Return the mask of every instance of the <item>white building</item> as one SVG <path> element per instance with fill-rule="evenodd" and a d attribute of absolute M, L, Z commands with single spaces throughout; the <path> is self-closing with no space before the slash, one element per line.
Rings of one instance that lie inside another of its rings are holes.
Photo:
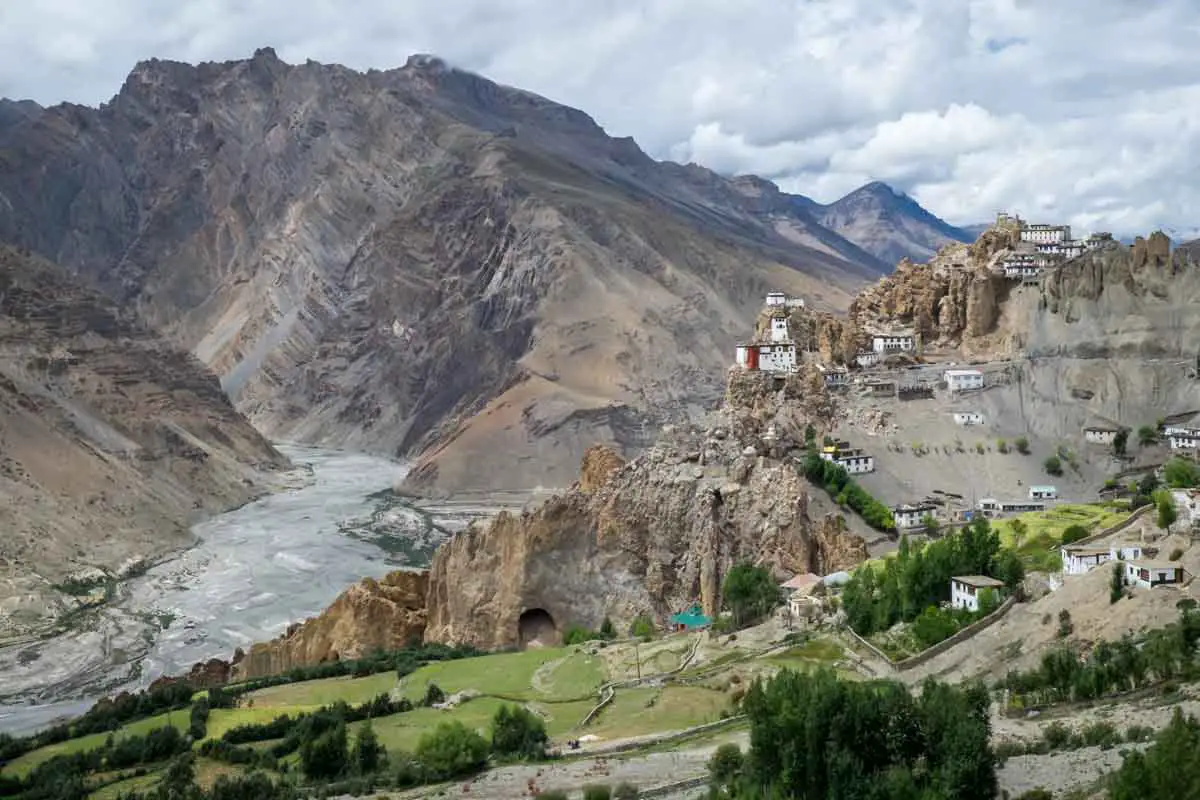
<path fill-rule="evenodd" d="M 953 417 L 956 424 L 964 426 L 979 425 L 984 424 L 984 418 L 982 414 L 978 412 L 954 412 Z"/>
<path fill-rule="evenodd" d="M 1060 251 L 1065 259 L 1071 259 L 1079 257 L 1088 249 L 1086 245 L 1083 241 L 1076 240 L 1068 241 L 1061 245 Z"/>
<path fill-rule="evenodd" d="M 1051 485 L 1046 485 L 1042 486 L 1029 486 L 1029 496 L 1030 500 L 1039 500 L 1056 499 L 1058 495 L 1056 487 Z"/>
<path fill-rule="evenodd" d="M 1114 544 L 1110 545 L 1067 545 L 1062 548 L 1063 576 L 1084 574 L 1101 564 L 1119 559 L 1127 561 L 1141 558 L 1142 552 L 1140 545 L 1132 544 Z"/>
<path fill-rule="evenodd" d="M 894 507 L 892 511 L 896 527 L 900 530 L 910 530 L 924 527 L 924 519 L 927 515 L 936 518 L 938 507 L 931 503 L 918 503 L 916 504 L 905 504 Z"/>
<path fill-rule="evenodd" d="M 984 377 L 981 370 L 963 369 L 961 370 L 946 370 L 943 374 L 943 379 L 951 391 L 960 391 L 984 388 Z"/>
<path fill-rule="evenodd" d="M 951 606 L 956 609 L 965 609 L 975 612 L 979 612 L 979 593 L 986 589 L 991 589 L 998 594 L 1004 586 L 1003 582 L 989 577 L 976 575 L 956 576 L 951 578 Z"/>
<path fill-rule="evenodd" d="M 787 298 L 785 294 L 781 292 L 771 292 L 766 295 L 765 305 L 769 307 L 773 307 L 777 306 L 782 307 L 786 307 L 787 303 Z"/>
<path fill-rule="evenodd" d="M 908 352 L 915 349 L 914 335 L 909 334 L 872 334 L 873 351 L 877 353 Z"/>
<path fill-rule="evenodd" d="M 821 454 L 821 458 L 839 465 L 850 474 L 862 474 L 874 471 L 874 458 L 860 449 L 847 449 L 835 447 L 827 447 Z"/>
<path fill-rule="evenodd" d="M 1104 445 L 1111 445 L 1120 431 L 1118 427 L 1103 425 L 1091 425 L 1084 428 L 1084 435 L 1085 439 L 1088 443 Z"/>
<path fill-rule="evenodd" d="M 1024 280 L 1032 280 L 1040 277 L 1043 269 L 1043 267 L 1035 262 L 1034 257 L 1030 257 L 1026 260 L 1024 259 L 1018 260 L 1011 258 L 1002 263 L 1005 278 Z"/>
<path fill-rule="evenodd" d="M 1068 242 L 1071 238 L 1071 229 L 1068 225 L 1028 224 L 1022 227 L 1020 234 L 1020 241 L 1036 244 Z"/>
<path fill-rule="evenodd" d="M 775 373 L 792 373 L 798 370 L 797 352 L 795 344 L 790 342 L 770 344 L 747 344 L 737 346 L 735 358 L 736 364 L 746 370 L 759 370 Z"/>
<path fill-rule="evenodd" d="M 827 387 L 838 387 L 847 385 L 850 381 L 850 375 L 848 370 L 844 367 L 818 365 L 818 369 L 822 374 L 824 382 Z"/>
<path fill-rule="evenodd" d="M 788 319 L 786 315 L 772 315 L 770 322 L 770 341 L 776 343 L 785 343 L 790 341 L 790 336 L 788 328 Z"/>
<path fill-rule="evenodd" d="M 1126 562 L 1125 581 L 1126 585 L 1149 588 L 1161 585 L 1179 584 L 1183 581 L 1184 573 L 1182 566 L 1179 562 L 1165 561 L 1157 561 L 1145 559 L 1135 559 Z"/>
<path fill-rule="evenodd" d="M 855 358 L 856 362 L 860 367 L 867 368 L 875 366 L 882 360 L 882 352 L 871 351 L 871 352 L 858 353 Z"/>
<path fill-rule="evenodd" d="M 986 516 L 991 516 L 997 513 L 1022 513 L 1045 510 L 1046 506 L 1045 502 L 1028 500 L 1014 501 L 1002 501 L 992 498 L 982 498 L 978 504 L 978 509 L 984 512 Z"/>
<path fill-rule="evenodd" d="M 1200 429 L 1195 428 L 1179 427 L 1167 427 L 1164 432 L 1167 437 L 1171 449 L 1196 449 L 1200 448 Z"/>

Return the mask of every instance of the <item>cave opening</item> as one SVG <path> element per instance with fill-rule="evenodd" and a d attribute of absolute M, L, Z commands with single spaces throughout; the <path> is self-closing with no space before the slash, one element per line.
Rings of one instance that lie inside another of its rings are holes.
<path fill-rule="evenodd" d="M 560 639 L 557 627 L 551 614 L 543 608 L 532 608 L 522 613 L 518 621 L 518 633 L 521 648 L 554 646 L 560 643 Z"/>

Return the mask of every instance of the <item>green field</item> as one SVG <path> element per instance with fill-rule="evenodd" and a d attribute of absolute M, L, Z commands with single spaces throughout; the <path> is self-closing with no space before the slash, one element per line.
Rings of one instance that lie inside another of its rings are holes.
<path fill-rule="evenodd" d="M 581 648 L 545 648 L 433 663 L 424 666 L 401 680 L 400 684 L 403 695 L 415 701 L 423 697 L 429 684 L 435 683 L 448 694 L 470 689 L 491 695 L 523 699 L 559 699 L 578 698 L 593 692 L 604 680 L 603 665 L 598 656 L 591 656 Z M 567 661 L 551 666 L 546 666 L 563 659 Z"/>
<path fill-rule="evenodd" d="M 307 710 L 341 701 L 351 705 L 358 705 L 369 701 L 381 694 L 386 694 L 397 685 L 397 675 L 390 671 L 359 678 L 353 678 L 344 676 L 282 685 L 261 689 L 247 695 L 255 708 L 266 707 L 289 710 L 300 707 Z"/>
<path fill-rule="evenodd" d="M 729 699 L 723 692 L 696 686 L 668 686 L 664 688 L 642 688 L 618 690 L 615 699 L 590 726 L 577 730 L 576 734 L 592 734 L 608 740 L 679 730 L 719 720 L 721 711 L 729 708 Z"/>
<path fill-rule="evenodd" d="M 1041 512 L 1029 512 L 1013 518 L 994 521 L 993 526 L 999 534 L 1002 546 L 1015 549 L 1028 569 L 1051 572 L 1061 570 L 1061 558 L 1057 549 L 1061 543 L 1063 532 L 1072 525 L 1080 525 L 1095 533 L 1119 523 L 1129 515 L 1129 511 L 1102 504 L 1088 505 L 1071 505 L 1063 504 Z M 1025 527 L 1023 534 L 1018 536 L 1013 527 L 1013 520 L 1020 520 Z"/>
<path fill-rule="evenodd" d="M 102 747 L 110 734 L 103 732 L 81 737 L 41 748 L 14 760 L 4 767 L 4 773 L 23 777 L 40 764 L 56 756 L 82 752 Z M 191 719 L 189 709 L 182 709 L 141 720 L 122 727 L 113 732 L 114 738 L 118 739 L 131 736 L 143 736 L 150 731 L 170 724 L 185 733 Z"/>

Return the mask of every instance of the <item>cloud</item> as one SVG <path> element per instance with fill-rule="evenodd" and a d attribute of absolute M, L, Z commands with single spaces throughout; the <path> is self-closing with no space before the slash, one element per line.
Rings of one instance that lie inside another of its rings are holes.
<path fill-rule="evenodd" d="M 616 136 L 632 135 L 653 156 L 695 162 L 729 173 L 755 173 L 826 202 L 871 179 L 886 180 L 954 223 L 988 220 L 997 208 L 1127 234 L 1162 226 L 1188 232 L 1200 230 L 1200 59 L 1195 0 L 1054 0 L 778 0 L 453 0 L 339 0 L 179 0 L 109 0 L 105 4 L 42 0 L 0 7 L 0 95 L 95 104 L 114 94 L 136 61 L 153 56 L 191 61 L 243 58 L 269 44 L 287 61 L 320 60 L 362 69 L 399 67 L 412 52 L 433 52 L 458 65 L 585 110 Z"/>

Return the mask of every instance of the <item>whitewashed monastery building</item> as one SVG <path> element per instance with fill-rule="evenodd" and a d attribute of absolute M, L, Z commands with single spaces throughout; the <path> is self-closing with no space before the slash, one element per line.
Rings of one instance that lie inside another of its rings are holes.
<path fill-rule="evenodd" d="M 943 378 L 950 391 L 962 391 L 978 389 L 982 389 L 984 385 L 984 376 L 980 370 L 968 369 L 960 369 L 956 370 L 946 370 L 943 374 Z"/>
<path fill-rule="evenodd" d="M 979 612 L 979 601 L 980 593 L 984 590 L 989 589 L 998 593 L 1004 588 L 1003 582 L 990 577 L 978 575 L 956 576 L 951 578 L 951 606 L 956 609 L 964 609 L 975 612 Z"/>

